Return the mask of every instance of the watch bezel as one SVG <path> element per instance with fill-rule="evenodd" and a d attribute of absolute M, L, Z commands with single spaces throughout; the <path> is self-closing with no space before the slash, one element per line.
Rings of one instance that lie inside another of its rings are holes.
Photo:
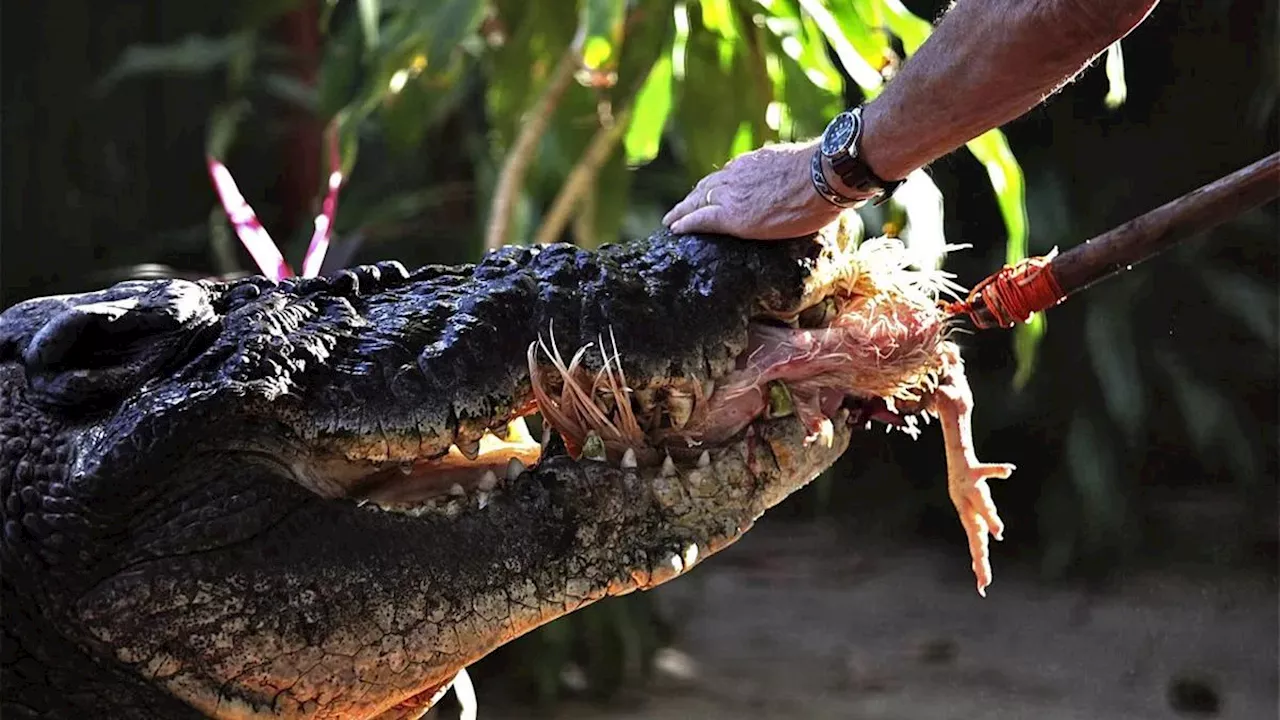
<path fill-rule="evenodd" d="M 821 153 L 830 160 L 834 160 L 843 155 L 850 155 L 850 151 L 860 134 L 861 128 L 860 112 L 852 111 L 843 111 L 832 119 L 824 132 L 820 148 Z"/>

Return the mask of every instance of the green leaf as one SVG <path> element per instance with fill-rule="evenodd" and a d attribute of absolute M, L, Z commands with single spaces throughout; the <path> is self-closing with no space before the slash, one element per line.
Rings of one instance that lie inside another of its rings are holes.
<path fill-rule="evenodd" d="M 874 4 L 878 6 L 882 17 L 889 30 L 901 40 L 905 51 L 908 56 L 913 55 L 932 33 L 933 27 L 929 22 L 917 16 L 909 10 L 898 0 L 873 0 Z"/>
<path fill-rule="evenodd" d="M 381 10 L 379 0 L 358 0 L 358 11 L 361 29 L 363 35 L 366 52 L 372 53 L 377 50 L 379 43 L 379 30 Z"/>
<path fill-rule="evenodd" d="M 1124 103 L 1127 97 L 1127 86 L 1125 76 L 1125 68 L 1121 46 L 1121 42 L 1117 41 L 1109 47 L 1106 54 L 1105 67 L 1109 85 L 1107 94 L 1104 100 L 1105 106 L 1109 109 L 1117 109 Z"/>
<path fill-rule="evenodd" d="M 250 110 L 248 101 L 238 101 L 215 108 L 211 115 L 206 138 L 206 155 L 219 159 L 225 159 L 229 149 L 234 142 L 240 123 Z"/>
<path fill-rule="evenodd" d="M 740 43 L 729 46 L 735 49 L 727 69 L 722 69 L 722 36 L 707 30 L 702 24 L 700 14 L 689 16 L 689 34 L 686 48 L 687 62 L 685 80 L 680 83 L 675 123 L 676 129 L 672 136 L 690 178 L 700 178 L 730 160 L 743 122 L 750 122 L 753 135 L 758 142 L 771 134 L 767 124 L 767 116 L 773 89 L 759 51 L 754 44 Z"/>
<path fill-rule="evenodd" d="M 1100 384 L 1103 397 L 1109 413 L 1130 440 L 1134 441 L 1142 427 L 1145 411 L 1144 383 L 1136 347 L 1136 338 L 1131 328 L 1129 315 L 1124 312 L 1116 312 L 1114 303 L 1092 302 L 1089 306 L 1085 324 L 1085 343 L 1092 366 Z"/>
<path fill-rule="evenodd" d="M 1275 349 L 1278 343 L 1280 320 L 1277 316 L 1277 295 L 1275 285 L 1264 284 L 1242 273 L 1212 268 L 1202 268 L 1198 275 L 1205 288 L 1207 297 L 1217 305 L 1221 311 L 1241 322 L 1255 337 L 1265 343 L 1268 348 Z"/>
<path fill-rule="evenodd" d="M 1086 410 L 1079 410 L 1073 418 L 1066 439 L 1067 460 L 1072 481 L 1083 505 L 1084 531 L 1088 543 L 1096 548 L 1123 525 L 1123 500 L 1119 494 L 1118 457 L 1115 448 L 1097 422 Z"/>
<path fill-rule="evenodd" d="M 1237 479 L 1248 483 L 1257 482 L 1261 476 L 1257 454 L 1249 438 L 1253 437 L 1242 424 L 1239 417 L 1223 394 L 1202 380 L 1184 364 L 1176 354 L 1162 347 L 1156 351 L 1157 361 L 1169 378 L 1173 397 L 1179 408 L 1192 441 L 1201 455 L 1213 448 L 1220 448 L 1226 456 Z"/>
<path fill-rule="evenodd" d="M 879 38 L 863 22 L 850 20 L 845 28 L 820 0 L 798 0 L 803 9 L 813 21 L 831 46 L 844 69 L 869 98 L 876 96 L 883 86 L 883 78 L 879 72 L 884 57 L 874 58 L 874 49 L 883 45 L 883 38 Z M 865 55 L 855 47 L 855 42 L 864 47 Z M 845 12 L 841 14 L 845 18 L 857 17 Z"/>
<path fill-rule="evenodd" d="M 613 69 L 616 65 L 623 39 L 625 14 L 625 0 L 582 0 L 582 6 L 580 24 L 586 34 L 583 47 L 583 62 L 586 68 L 597 71 Z"/>
<path fill-rule="evenodd" d="M 1028 245 L 1028 225 L 1024 176 L 1020 165 L 1014 156 L 1002 131 L 994 129 L 968 142 L 966 146 L 987 171 L 1007 233 L 1006 250 L 1006 264 L 1015 265 L 1027 257 Z M 1020 389 L 1028 382 L 1034 369 L 1036 349 L 1047 327 L 1042 313 L 1036 313 L 1028 322 L 1015 329 L 1015 357 L 1016 367 L 1014 386 Z"/>
<path fill-rule="evenodd" d="M 106 74 L 96 83 L 95 92 L 107 93 L 122 81 L 140 76 L 160 74 L 202 74 L 212 72 L 229 64 L 238 56 L 251 49 L 256 42 L 254 35 L 247 33 L 236 33 L 222 38 L 210 38 L 200 35 L 188 35 L 175 43 L 166 45 L 151 45 L 137 44 L 129 46 Z"/>
<path fill-rule="evenodd" d="M 672 63 L 670 55 L 665 55 L 656 62 L 636 99 L 632 119 L 624 139 L 627 162 L 633 166 L 646 164 L 654 159 L 660 150 L 661 140 L 672 106 L 673 92 Z"/>

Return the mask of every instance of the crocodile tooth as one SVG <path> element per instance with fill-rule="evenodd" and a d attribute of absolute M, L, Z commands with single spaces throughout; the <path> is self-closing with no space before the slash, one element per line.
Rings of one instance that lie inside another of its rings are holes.
<path fill-rule="evenodd" d="M 711 459 L 708 450 L 703 450 L 697 461 L 697 466 L 700 468 L 708 468 L 711 464 Z"/>
<path fill-rule="evenodd" d="M 818 440 L 822 443 L 823 447 L 832 448 L 834 441 L 834 430 L 832 422 L 829 418 L 823 418 L 820 424 L 818 436 Z"/>
<path fill-rule="evenodd" d="M 461 496 L 465 495 L 465 489 L 458 483 L 454 483 L 450 489 L 450 494 L 454 496 Z"/>
<path fill-rule="evenodd" d="M 680 429 L 686 425 L 692 413 L 693 407 L 693 399 L 686 394 L 672 391 L 667 398 L 667 410 L 673 427 Z"/>
<path fill-rule="evenodd" d="M 489 504 L 490 498 L 490 492 L 482 491 L 477 494 L 478 509 L 484 509 Z"/>
<path fill-rule="evenodd" d="M 685 550 L 683 554 L 683 564 L 685 569 L 691 568 L 697 561 L 699 554 L 699 549 L 697 543 L 691 543 Z"/>
<path fill-rule="evenodd" d="M 709 399 L 713 395 L 715 388 L 715 382 L 711 380 L 706 380 L 702 386 L 702 391 L 704 399 Z"/>
<path fill-rule="evenodd" d="M 872 423 L 871 421 L 867 421 L 864 426 L 864 430 L 870 431 L 872 427 Z"/>
<path fill-rule="evenodd" d="M 507 464 L 506 473 L 508 481 L 513 481 L 526 471 L 526 467 L 520 459 L 516 457 L 512 457 Z"/>
<path fill-rule="evenodd" d="M 364 508 L 369 502 L 369 498 L 362 498 L 356 502 L 358 508 Z"/>
<path fill-rule="evenodd" d="M 600 461 L 606 460 L 606 450 L 604 442 L 600 436 L 594 431 L 589 431 L 583 443 L 582 452 L 582 457 L 586 459 Z"/>
<path fill-rule="evenodd" d="M 496 487 L 498 480 L 494 470 L 487 470 L 479 481 L 477 487 L 482 491 L 488 491 L 492 490 Z"/>
<path fill-rule="evenodd" d="M 923 420 L 924 424 L 928 425 L 931 424 L 931 416 L 930 412 L 926 411 L 919 414 Z"/>
<path fill-rule="evenodd" d="M 478 439 L 469 441 L 456 440 L 455 445 L 461 453 L 469 460 L 473 461 L 478 457 L 480 444 Z"/>
<path fill-rule="evenodd" d="M 402 463 L 399 467 L 400 473 L 404 475 L 409 475 L 413 473 L 413 463 Z"/>
<path fill-rule="evenodd" d="M 676 467 L 672 458 L 668 453 L 664 460 L 661 469 L 661 474 L 666 477 L 675 476 L 677 473 Z"/>
<path fill-rule="evenodd" d="M 627 448 L 622 457 L 620 464 L 621 468 L 626 469 L 635 469 L 637 466 L 637 459 L 635 451 L 631 448 Z"/>

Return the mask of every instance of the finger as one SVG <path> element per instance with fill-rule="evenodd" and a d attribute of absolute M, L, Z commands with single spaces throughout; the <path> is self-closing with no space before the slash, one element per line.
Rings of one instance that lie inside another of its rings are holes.
<path fill-rule="evenodd" d="M 666 214 L 662 221 L 665 226 L 670 227 L 677 220 L 707 205 L 707 197 L 710 192 L 721 184 L 722 178 L 719 173 L 714 173 L 703 178 L 689 193 L 686 197 Z"/>
<path fill-rule="evenodd" d="M 724 207 L 719 205 L 712 205 L 702 207 L 672 223 L 670 227 L 673 232 L 684 234 L 700 232 L 707 233 L 733 234 L 729 221 L 729 216 Z"/>

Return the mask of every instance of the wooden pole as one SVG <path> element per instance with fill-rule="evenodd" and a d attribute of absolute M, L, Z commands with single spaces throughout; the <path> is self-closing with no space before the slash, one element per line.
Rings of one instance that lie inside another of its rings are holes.
<path fill-rule="evenodd" d="M 1157 255 L 1174 245 L 1280 196 L 1280 153 L 1275 153 L 1233 173 L 1178 198 L 1160 207 L 1093 238 L 1055 257 L 1043 271 L 1052 274 L 1061 293 L 1055 305 L 1068 297 Z M 981 328 L 1000 325 L 983 300 L 978 299 L 967 309 L 975 325 Z M 1038 312 L 1048 307 L 1028 308 Z"/>

